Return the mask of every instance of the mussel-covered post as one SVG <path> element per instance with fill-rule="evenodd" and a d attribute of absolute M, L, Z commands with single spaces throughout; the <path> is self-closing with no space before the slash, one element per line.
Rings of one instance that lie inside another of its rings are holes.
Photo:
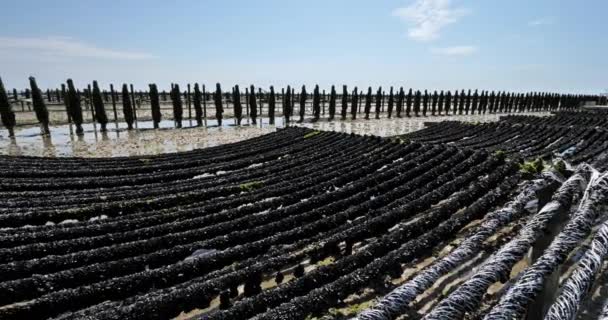
<path fill-rule="evenodd" d="M 444 92 L 445 91 L 441 90 L 438 97 L 438 107 L 437 111 L 439 115 L 442 115 L 443 110 L 444 98 Z"/>
<path fill-rule="evenodd" d="M 122 91 L 122 101 L 123 111 L 124 117 L 128 127 L 128 131 L 133 129 L 134 116 L 128 89 L 127 84 L 123 84 Z"/>
<path fill-rule="evenodd" d="M 475 114 L 476 110 L 478 109 L 479 97 L 478 90 L 476 89 L 472 97 L 471 112 L 471 114 Z"/>
<path fill-rule="evenodd" d="M 193 103 L 194 105 L 196 122 L 199 127 L 203 125 L 203 121 L 202 98 L 202 92 L 200 91 L 199 84 L 195 82 L 194 89 Z"/>
<path fill-rule="evenodd" d="M 493 91 L 492 91 L 489 96 L 488 100 L 488 104 L 490 113 L 494 113 L 499 112 L 494 107 L 495 96 L 495 92 Z M 501 110 L 499 111 L 501 112 L 503 111 Z"/>
<path fill-rule="evenodd" d="M 29 77 L 30 86 L 32 91 L 32 101 L 34 110 L 37 118 L 41 125 L 42 134 L 46 135 L 50 134 L 49 125 L 49 117 L 48 110 L 45 103 L 42 95 L 42 91 L 37 87 L 36 81 L 34 77 Z"/>
<path fill-rule="evenodd" d="M 400 89 L 397 97 L 396 110 L 396 114 L 397 118 L 401 118 L 402 117 L 402 113 L 405 100 L 405 93 L 403 87 L 400 87 Z"/>
<path fill-rule="evenodd" d="M 299 123 L 302 123 L 304 120 L 306 105 L 307 94 L 305 86 L 303 84 L 301 91 L 299 99 L 300 104 L 299 115 Z"/>
<path fill-rule="evenodd" d="M 465 102 L 466 100 L 465 109 L 465 114 L 468 115 L 471 108 L 471 104 L 472 100 L 471 90 L 469 89 L 467 94 L 466 97 Z"/>
<path fill-rule="evenodd" d="M 357 115 L 358 99 L 359 98 L 358 96 L 357 87 L 355 87 L 352 94 L 351 101 L 351 116 L 353 120 L 355 120 Z"/>
<path fill-rule="evenodd" d="M 79 136 L 85 132 L 82 127 L 83 119 L 81 104 L 79 95 L 77 91 L 74 86 L 72 79 L 67 79 L 68 90 L 67 93 L 67 105 L 70 116 L 76 127 L 76 132 Z"/>
<path fill-rule="evenodd" d="M 92 103 L 95 110 L 96 118 L 97 122 L 101 125 L 101 132 L 107 132 L 107 125 L 108 119 L 106 113 L 102 95 L 99 87 L 97 81 L 93 81 Z"/>
<path fill-rule="evenodd" d="M 284 97 L 284 101 L 282 102 L 283 110 L 283 114 L 285 118 L 286 124 L 286 125 L 289 124 L 291 113 L 291 99 L 292 101 L 291 89 L 289 85 L 288 84 Z"/>
<path fill-rule="evenodd" d="M 346 118 L 347 113 L 348 109 L 348 95 L 347 86 L 345 85 L 343 85 L 343 89 L 341 101 L 341 120 L 345 120 Z"/>
<path fill-rule="evenodd" d="M 136 105 L 134 89 L 133 84 L 130 84 L 130 88 L 131 106 L 133 118 L 136 123 L 136 127 L 137 125 L 137 105 Z"/>
<path fill-rule="evenodd" d="M 246 86 L 245 91 L 245 103 L 246 109 L 245 116 L 248 117 L 249 117 L 250 107 L 249 87 L 248 89 Z"/>
<path fill-rule="evenodd" d="M 316 85 L 313 92 L 313 119 L 314 121 L 318 121 L 320 117 L 320 96 L 319 87 L 320 86 Z"/>
<path fill-rule="evenodd" d="M 438 98 L 438 94 L 436 90 L 435 90 L 432 95 L 431 98 L 431 115 L 434 116 L 435 116 L 437 108 Z"/>
<path fill-rule="evenodd" d="M 382 87 L 379 87 L 376 94 L 375 109 L 375 119 L 379 119 L 380 117 L 380 113 L 382 108 L 383 96 L 382 91 Z"/>
<path fill-rule="evenodd" d="M 413 96 L 412 88 L 410 88 L 406 98 L 406 116 L 409 117 L 410 117 L 410 113 L 412 108 Z"/>
<path fill-rule="evenodd" d="M 237 125 L 241 125 L 242 117 L 242 106 L 241 102 L 240 89 L 238 85 L 235 85 L 234 89 L 233 87 L 233 98 L 232 96 L 234 113 Z"/>
<path fill-rule="evenodd" d="M 445 111 L 446 115 L 450 115 L 449 114 L 451 108 L 452 100 L 452 96 L 451 91 L 448 90 L 445 97 Z"/>
<path fill-rule="evenodd" d="M 250 108 L 250 115 L 252 122 L 253 125 L 257 124 L 256 120 L 257 116 L 257 103 L 256 98 L 255 89 L 254 85 L 251 85 L 250 88 L 249 100 Z"/>
<path fill-rule="evenodd" d="M 428 108 L 429 100 L 429 95 L 427 90 L 425 88 L 424 94 L 422 99 L 423 103 L 422 110 L 422 115 L 425 116 L 426 116 Z"/>
<path fill-rule="evenodd" d="M 258 94 L 259 108 L 258 117 L 263 117 L 264 96 L 264 93 L 263 93 L 261 88 L 258 88 Z"/>
<path fill-rule="evenodd" d="M 207 116 L 207 107 L 206 103 L 208 99 L 207 93 L 206 91 L 206 87 L 203 83 L 202 88 L 202 93 L 203 111 L 203 117 L 205 122 L 205 126 L 206 126 Z"/>
<path fill-rule="evenodd" d="M 222 94 L 221 87 L 219 83 L 217 83 L 216 86 L 216 91 L 214 94 L 214 102 L 216 110 L 216 117 L 218 124 L 218 126 L 222 127 L 222 116 L 223 112 L 222 99 Z"/>
<path fill-rule="evenodd" d="M 415 94 L 413 107 L 415 116 L 418 117 L 419 115 L 421 104 L 422 94 L 421 96 L 421 91 L 417 90 Z"/>
<path fill-rule="evenodd" d="M 332 85 L 330 93 L 329 106 L 329 119 L 330 121 L 334 119 L 336 108 L 336 92 L 335 87 L 336 86 Z"/>
<path fill-rule="evenodd" d="M 113 85 L 114 84 L 110 84 L 110 91 L 112 104 L 114 116 L 114 121 L 116 124 L 118 117 L 117 118 L 117 113 L 116 102 L 117 98 L 115 95 L 115 91 Z"/>
<path fill-rule="evenodd" d="M 151 106 L 151 110 L 154 128 L 157 129 L 159 128 L 159 124 L 162 118 L 162 114 L 160 108 L 160 103 L 158 90 L 156 84 L 149 84 L 149 93 Z"/>
<path fill-rule="evenodd" d="M 182 128 L 183 110 L 181 97 L 181 93 L 178 84 L 174 84 L 173 88 L 171 92 L 171 96 L 173 109 L 174 121 L 177 128 Z"/>
<path fill-rule="evenodd" d="M 191 120 L 192 118 L 192 114 L 191 94 L 191 86 L 189 82 L 187 85 L 187 90 L 186 97 L 188 109 L 188 119 Z"/>
<path fill-rule="evenodd" d="M 465 101 L 466 99 L 466 95 L 464 89 L 460 92 L 458 101 L 458 114 L 461 115 L 463 114 Z"/>
<path fill-rule="evenodd" d="M 391 85 L 389 92 L 388 105 L 387 109 L 388 115 L 389 120 L 392 116 L 392 115 L 394 104 L 394 100 L 393 87 Z"/>
<path fill-rule="evenodd" d="M 369 114 L 371 110 L 372 96 L 372 88 L 370 87 L 368 87 L 368 91 L 366 95 L 365 106 L 364 111 L 366 120 L 369 120 Z"/>
<path fill-rule="evenodd" d="M 12 109 L 9 99 L 1 78 L 0 79 L 0 118 L 3 124 L 7 129 L 9 133 L 9 137 L 14 137 L 14 128 L 16 124 L 15 114 Z"/>
<path fill-rule="evenodd" d="M 273 86 L 270 86 L 270 91 L 268 100 L 269 106 L 268 113 L 269 119 L 269 123 L 270 125 L 274 125 L 275 121 L 276 98 L 274 88 Z"/>

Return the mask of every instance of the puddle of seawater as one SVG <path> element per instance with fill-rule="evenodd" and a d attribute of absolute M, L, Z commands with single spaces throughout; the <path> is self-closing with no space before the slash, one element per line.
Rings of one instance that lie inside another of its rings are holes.
<path fill-rule="evenodd" d="M 428 122 L 454 121 L 473 122 L 495 122 L 507 114 L 483 114 L 481 115 L 459 115 L 416 117 L 388 118 L 382 114 L 380 119 L 374 119 L 366 120 L 360 117 L 355 120 L 347 119 L 343 121 L 339 120 L 330 122 L 326 120 L 321 120 L 314 123 L 304 123 L 299 125 L 319 130 L 382 136 L 382 137 L 400 135 L 423 129 Z M 519 113 L 518 115 L 550 116 L 550 112 L 536 112 L 534 113 Z M 375 116 L 370 114 L 370 117 Z"/>

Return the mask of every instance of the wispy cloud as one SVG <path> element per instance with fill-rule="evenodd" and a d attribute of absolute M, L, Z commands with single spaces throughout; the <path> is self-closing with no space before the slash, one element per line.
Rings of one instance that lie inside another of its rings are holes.
<path fill-rule="evenodd" d="M 551 17 L 541 17 L 528 22 L 528 25 L 532 27 L 542 26 L 547 25 L 551 25 L 555 23 L 555 18 Z"/>
<path fill-rule="evenodd" d="M 155 58 L 155 56 L 147 53 L 124 51 L 98 47 L 69 37 L 45 37 L 41 38 L 25 37 L 6 37 L 0 36 L 0 50 L 11 50 L 17 53 L 24 52 L 50 56 L 57 56 L 80 57 L 120 60 L 142 60 Z"/>
<path fill-rule="evenodd" d="M 477 52 L 478 51 L 478 47 L 474 46 L 463 45 L 461 46 L 454 46 L 438 48 L 432 48 L 431 51 L 432 53 L 450 56 L 468 56 L 473 54 Z"/>
<path fill-rule="evenodd" d="M 448 25 L 455 23 L 470 12 L 467 8 L 455 8 L 451 7 L 451 0 L 417 0 L 409 6 L 395 9 L 392 14 L 405 22 L 410 26 L 408 30 L 408 36 L 412 39 L 418 41 L 429 41 L 438 38 L 442 29 Z"/>

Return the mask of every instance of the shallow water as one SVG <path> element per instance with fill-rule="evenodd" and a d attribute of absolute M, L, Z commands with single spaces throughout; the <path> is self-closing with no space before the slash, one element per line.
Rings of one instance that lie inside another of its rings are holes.
<path fill-rule="evenodd" d="M 384 137 L 404 134 L 423 129 L 428 122 L 454 121 L 475 122 L 494 122 L 507 114 L 486 114 L 484 115 L 462 115 L 415 117 L 410 117 L 394 118 L 388 119 L 385 115 L 381 115 L 380 119 L 373 119 L 367 120 L 360 118 L 355 120 L 335 121 L 320 120 L 314 123 L 305 123 L 297 125 L 320 130 L 332 131 L 380 136 Z M 519 115 L 528 115 L 547 116 L 551 114 L 549 112 L 523 113 Z"/>
<path fill-rule="evenodd" d="M 14 139 L 8 139 L 6 130 L 0 128 L 0 154 L 57 157 L 77 156 L 82 157 L 102 157 L 146 155 L 173 152 L 186 151 L 239 141 L 272 132 L 284 126 L 283 118 L 275 118 L 276 125 L 268 125 L 269 118 L 261 118 L 255 126 L 244 119 L 240 127 L 234 126 L 234 119 L 225 119 L 222 127 L 218 127 L 216 120 L 207 120 L 204 127 L 195 127 L 195 121 L 184 120 L 182 129 L 174 129 L 174 122 L 166 119 L 160 123 L 160 129 L 153 129 L 152 121 L 138 121 L 137 130 L 127 131 L 125 122 L 108 124 L 108 132 L 104 133 L 99 132 L 99 126 L 89 123 L 83 125 L 84 135 L 80 136 L 73 134 L 75 127 L 68 125 L 50 126 L 51 133 L 50 137 L 40 136 L 40 128 L 36 126 L 16 127 Z M 303 123 L 292 122 L 291 124 L 320 130 L 383 136 L 399 135 L 422 129 L 425 122 L 433 122 L 453 120 L 476 122 L 486 122 L 497 121 L 503 114 L 451 116 L 408 117 L 387 119 L 385 114 L 379 119 L 335 120 L 331 122 L 323 119 L 313 123 L 308 119 Z M 547 115 L 550 113 L 529 113 L 536 115 Z"/>

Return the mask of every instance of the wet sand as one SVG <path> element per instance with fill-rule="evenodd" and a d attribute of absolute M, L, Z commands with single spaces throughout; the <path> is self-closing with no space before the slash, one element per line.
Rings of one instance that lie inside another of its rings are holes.
<path fill-rule="evenodd" d="M 10 139 L 7 135 L 7 131 L 0 127 L 0 154 L 9 155 L 43 156 L 52 157 L 103 157 L 148 155 L 171 152 L 188 151 L 194 149 L 210 147 L 226 143 L 236 142 L 272 132 L 284 126 L 284 118 L 278 117 L 275 125 L 269 125 L 269 118 L 258 119 L 258 125 L 252 125 L 249 120 L 243 119 L 242 126 L 234 126 L 234 119 L 225 119 L 222 127 L 218 127 L 216 120 L 207 120 L 204 127 L 195 127 L 195 121 L 184 120 L 182 129 L 174 129 L 173 120 L 163 120 L 160 124 L 161 129 L 152 129 L 152 121 L 138 121 L 136 130 L 128 131 L 124 122 L 116 124 L 112 122 L 108 124 L 108 133 L 99 133 L 99 127 L 90 123 L 82 125 L 85 131 L 83 137 L 71 133 L 76 129 L 69 125 L 55 125 L 50 127 L 51 133 L 50 137 L 42 137 L 38 126 L 22 126 L 15 129 L 15 139 Z M 290 122 L 290 125 L 304 126 L 313 129 L 382 136 L 390 136 L 404 134 L 424 128 L 425 122 L 433 122 L 455 120 L 471 122 L 486 122 L 497 121 L 503 114 L 448 116 L 406 117 L 389 119 L 383 113 L 380 119 L 365 119 L 328 121 L 327 118 L 312 123 L 310 118 L 303 123 Z M 529 113 L 536 115 L 549 115 L 549 113 Z"/>

